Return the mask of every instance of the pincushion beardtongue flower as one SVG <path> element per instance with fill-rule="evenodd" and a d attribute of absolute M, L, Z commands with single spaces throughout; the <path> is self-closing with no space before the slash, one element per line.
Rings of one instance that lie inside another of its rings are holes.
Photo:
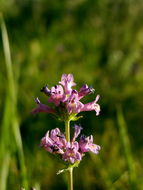
<path fill-rule="evenodd" d="M 33 109 L 31 113 L 45 112 L 56 115 L 59 119 L 64 120 L 64 121 L 70 119 L 68 118 L 74 115 L 75 116 L 79 113 L 85 111 L 90 111 L 94 110 L 96 113 L 96 115 L 99 115 L 100 109 L 99 103 L 98 105 L 97 102 L 99 99 L 99 94 L 94 101 L 86 104 L 83 104 L 80 100 L 85 96 L 89 94 L 94 92 L 94 90 L 92 87 L 88 87 L 88 85 L 84 85 L 80 88 L 79 92 L 76 90 L 71 88 L 77 84 L 75 83 L 74 82 L 73 75 L 71 74 L 65 75 L 67 74 L 63 74 L 59 83 L 61 85 L 56 85 L 50 89 L 46 86 L 41 89 L 41 93 L 42 92 L 48 96 L 48 102 L 55 104 L 52 107 L 42 104 L 38 98 L 36 100 L 37 106 L 38 104 L 37 108 Z M 75 120 L 75 118 L 72 119 Z M 62 114 L 61 112 L 62 110 Z M 63 116 L 64 114 L 64 118 Z"/>
<path fill-rule="evenodd" d="M 82 98 L 94 92 L 94 89 L 86 84 L 81 87 L 79 91 L 71 88 L 76 85 L 72 74 L 63 74 L 60 83 L 50 88 L 46 84 L 41 90 L 48 98 L 48 102 L 54 105 L 49 106 L 42 104 L 38 98 L 34 99 L 38 106 L 32 110 L 33 114 L 40 112 L 44 112 L 56 116 L 60 120 L 64 121 L 65 125 L 65 134 L 61 132 L 59 128 L 56 128 L 52 130 L 47 132 L 46 134 L 41 140 L 40 146 L 44 148 L 47 151 L 51 153 L 59 156 L 64 162 L 70 164 L 67 168 L 62 170 L 58 172 L 58 174 L 65 171 L 68 171 L 68 190 L 73 190 L 73 168 L 78 166 L 78 165 L 82 159 L 86 152 L 91 152 L 97 154 L 99 153 L 100 147 L 99 145 L 93 144 L 93 135 L 87 137 L 82 134 L 78 142 L 77 139 L 83 127 L 74 124 L 74 134 L 71 140 L 70 133 L 70 121 L 74 121 L 80 118 L 81 116 L 78 117 L 77 114 L 84 111 L 90 111 L 94 110 L 98 116 L 100 112 L 100 107 L 97 102 L 99 99 L 99 95 L 97 95 L 94 101 L 86 104 L 83 104 L 81 101 Z"/>

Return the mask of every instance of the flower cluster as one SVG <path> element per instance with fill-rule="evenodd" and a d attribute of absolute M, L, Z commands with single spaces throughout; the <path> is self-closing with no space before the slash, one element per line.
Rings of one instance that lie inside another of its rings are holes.
<path fill-rule="evenodd" d="M 85 104 L 83 104 L 80 100 L 85 96 L 89 94 L 94 92 L 94 89 L 85 84 L 85 85 L 82 86 L 79 91 L 71 88 L 77 84 L 74 81 L 73 75 L 71 74 L 65 75 L 67 74 L 63 74 L 61 78 L 61 80 L 58 85 L 56 85 L 50 89 L 49 90 L 48 86 L 44 86 L 41 90 L 41 92 L 42 92 L 48 96 L 48 101 L 49 103 L 53 103 L 55 105 L 52 107 L 50 107 L 46 105 L 41 103 L 39 99 L 37 97 L 35 100 L 38 106 L 34 109 L 33 108 L 32 113 L 45 112 L 53 114 L 59 117 L 60 116 L 61 117 L 60 113 L 62 112 L 62 117 L 64 112 L 64 118 L 63 120 L 70 115 L 75 115 L 81 112 L 86 111 L 90 111 L 94 110 L 96 111 L 96 115 L 99 115 L 100 109 L 100 107 L 98 103 L 97 105 L 98 98 L 99 100 L 99 95 L 96 96 L 95 100 L 89 103 Z"/>
<path fill-rule="evenodd" d="M 78 120 L 77 114 L 84 111 L 90 111 L 94 110 L 96 113 L 96 115 L 99 115 L 100 107 L 97 103 L 99 99 L 99 95 L 97 95 L 94 101 L 84 104 L 81 101 L 82 98 L 89 94 L 94 92 L 94 89 L 86 84 L 81 87 L 78 91 L 71 88 L 76 85 L 72 74 L 63 74 L 59 83 L 59 84 L 54 86 L 50 89 L 45 85 L 41 90 L 48 98 L 48 102 L 53 104 L 53 106 L 49 106 L 42 104 L 38 98 L 35 99 L 36 103 L 37 103 L 37 107 L 32 110 L 32 113 L 44 112 L 49 113 L 55 115 L 58 119 L 62 120 L 66 123 L 72 120 Z M 82 128 L 76 124 L 74 127 L 74 134 L 72 139 L 70 141 L 70 133 L 69 126 L 65 126 L 69 134 L 65 137 L 63 133 L 61 133 L 60 129 L 56 128 L 50 131 L 48 131 L 41 141 L 41 146 L 49 152 L 53 154 L 59 155 L 63 160 L 72 164 L 77 163 L 75 162 L 80 162 L 82 158 L 86 152 L 92 152 L 97 154 L 101 147 L 93 143 L 93 135 L 87 137 L 83 135 L 80 136 L 79 141 L 76 140 L 80 133 Z"/>
<path fill-rule="evenodd" d="M 40 145 L 47 151 L 54 154 L 58 154 L 61 156 L 62 160 L 67 161 L 72 164 L 78 161 L 80 162 L 86 151 L 87 152 L 92 152 L 96 154 L 98 154 L 100 147 L 99 145 L 93 144 L 93 137 L 92 135 L 87 137 L 83 135 L 80 138 L 79 142 L 77 141 L 76 140 L 80 133 L 82 128 L 80 126 L 76 125 L 74 127 L 74 134 L 72 139 L 71 142 L 67 142 L 66 138 L 65 138 L 64 134 L 62 134 L 59 128 L 56 128 L 52 130 L 47 132 L 45 136 L 42 138 L 41 143 Z"/>

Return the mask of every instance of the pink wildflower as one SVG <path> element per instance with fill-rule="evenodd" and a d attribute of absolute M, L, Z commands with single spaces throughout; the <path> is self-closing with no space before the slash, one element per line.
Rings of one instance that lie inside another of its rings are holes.
<path fill-rule="evenodd" d="M 41 143 L 40 145 L 45 148 L 48 152 L 53 153 L 62 154 L 64 153 L 63 150 L 66 144 L 66 140 L 63 134 L 61 134 L 60 130 L 57 128 L 50 131 L 52 132 L 50 134 L 49 130 L 43 138 L 42 137 Z"/>
<path fill-rule="evenodd" d="M 87 87 L 89 86 L 86 84 L 84 85 L 80 88 L 80 89 L 78 93 L 78 98 L 79 100 L 85 96 L 91 93 L 94 93 L 95 90 L 91 87 Z"/>
<path fill-rule="evenodd" d="M 68 99 L 66 103 L 66 107 L 68 111 L 69 114 L 74 113 L 79 113 L 82 107 L 83 109 L 84 105 L 80 102 L 78 98 L 78 94 L 76 90 L 72 90 L 72 92 Z"/>
<path fill-rule="evenodd" d="M 33 114 L 35 114 L 39 112 L 43 112 L 50 113 L 54 114 L 55 113 L 54 109 L 51 108 L 44 104 L 43 105 L 37 97 L 35 100 L 35 101 L 37 104 L 38 105 L 36 109 L 35 107 L 31 112 Z"/>
<path fill-rule="evenodd" d="M 101 149 L 99 145 L 93 144 L 93 136 L 92 135 L 87 137 L 83 135 L 82 135 L 79 142 L 79 146 L 80 150 L 82 153 L 91 151 L 92 152 L 96 154 L 98 154 L 100 149 Z"/>
<path fill-rule="evenodd" d="M 84 104 L 84 108 L 83 106 L 80 111 L 82 112 L 83 111 L 92 111 L 92 110 L 96 111 L 96 115 L 99 115 L 100 110 L 100 106 L 101 105 L 97 104 L 97 100 L 98 101 L 100 96 L 98 95 L 94 101 L 86 104 Z"/>
<path fill-rule="evenodd" d="M 53 102 L 56 106 L 59 106 L 60 102 L 62 102 L 64 95 L 64 91 L 62 86 L 60 85 L 55 85 L 55 86 L 51 88 L 50 95 L 50 96 L 48 100 L 49 102 Z"/>
<path fill-rule="evenodd" d="M 100 150 L 100 146 L 93 144 L 93 136 L 85 137 L 83 134 L 80 138 L 79 142 L 77 141 L 76 140 L 80 133 L 82 128 L 81 126 L 75 125 L 74 128 L 74 134 L 71 142 L 67 142 L 65 136 L 61 133 L 59 128 L 56 128 L 52 130 L 47 132 L 45 136 L 42 138 L 41 143 L 40 145 L 47 151 L 53 154 L 57 154 L 62 156 L 60 157 L 65 161 L 67 161 L 73 164 L 73 163 L 77 161 L 81 161 L 83 156 L 85 152 L 92 152 L 96 154 L 98 154 L 99 150 Z"/>
<path fill-rule="evenodd" d="M 73 75 L 71 74 L 65 75 L 67 74 L 63 74 L 59 83 L 61 85 L 56 85 L 50 89 L 46 86 L 41 89 L 41 92 L 44 92 L 48 97 L 48 102 L 54 103 L 54 107 L 52 108 L 49 107 L 43 104 L 42 105 L 37 97 L 36 102 L 38 105 L 38 107 L 32 110 L 32 113 L 45 112 L 57 115 L 58 118 L 59 116 L 59 110 L 63 109 L 61 111 L 68 115 L 66 116 L 66 117 L 62 117 L 65 118 L 67 117 L 71 114 L 77 114 L 84 111 L 92 111 L 92 110 L 96 111 L 96 115 L 99 115 L 100 109 L 100 107 L 98 103 L 97 105 L 98 98 L 99 100 L 99 94 L 94 101 L 86 104 L 83 104 L 80 100 L 85 96 L 95 91 L 94 90 L 94 89 L 86 84 L 81 87 L 79 91 L 72 89 L 72 86 L 74 86 L 77 84 L 74 81 Z"/>
<path fill-rule="evenodd" d="M 69 141 L 67 144 L 66 149 L 62 157 L 62 158 L 64 161 L 68 161 L 72 163 L 72 164 L 76 161 L 80 161 L 82 158 L 82 156 L 79 151 L 79 146 L 78 142 L 75 141 L 75 142 L 70 143 Z"/>
<path fill-rule="evenodd" d="M 63 74 L 61 78 L 61 82 L 60 80 L 59 84 L 63 85 L 65 92 L 65 94 L 71 94 L 72 88 L 71 87 L 76 85 L 76 83 L 74 81 L 73 75 L 71 74 L 65 75 L 67 74 Z"/>

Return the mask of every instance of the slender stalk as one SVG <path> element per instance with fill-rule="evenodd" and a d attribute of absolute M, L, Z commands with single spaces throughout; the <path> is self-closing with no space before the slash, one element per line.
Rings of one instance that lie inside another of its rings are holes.
<path fill-rule="evenodd" d="M 68 190 L 73 190 L 73 168 L 70 168 L 68 172 Z M 65 127 L 66 139 L 69 143 L 70 141 L 70 120 L 66 120 L 68 121 L 65 121 Z"/>
<path fill-rule="evenodd" d="M 65 127 L 66 139 L 69 143 L 70 141 L 70 120 L 66 120 L 68 121 L 65 121 Z"/>
<path fill-rule="evenodd" d="M 69 172 L 68 176 L 69 174 L 68 186 L 68 190 L 73 190 L 73 168 L 70 168 Z"/>

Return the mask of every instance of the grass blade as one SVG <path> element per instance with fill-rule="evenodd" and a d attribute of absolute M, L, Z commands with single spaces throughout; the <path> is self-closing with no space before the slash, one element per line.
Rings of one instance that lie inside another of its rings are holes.
<path fill-rule="evenodd" d="M 118 123 L 120 136 L 122 145 L 124 152 L 126 163 L 126 164 L 128 168 L 129 176 L 129 180 L 130 190 L 137 190 L 136 173 L 134 165 L 134 161 L 131 149 L 131 146 L 130 141 L 128 136 L 127 127 L 123 114 L 122 110 L 121 105 L 118 105 L 117 108 L 117 121 Z"/>
<path fill-rule="evenodd" d="M 14 75 L 12 67 L 11 55 L 7 31 L 6 27 L 2 14 L 0 16 L 1 31 L 2 33 L 2 39 L 4 52 L 6 69 L 7 73 L 7 82 L 6 87 L 7 85 L 6 91 L 7 89 L 6 107 L 5 109 L 3 122 L 2 129 L 2 135 L 0 136 L 4 136 L 1 141 L 1 150 L 3 157 L 4 160 L 5 158 L 4 154 L 5 155 L 10 155 L 12 151 L 11 142 L 12 142 L 12 138 L 14 139 L 14 144 L 16 148 L 17 154 L 18 152 L 18 157 L 20 165 L 22 183 L 21 185 L 27 189 L 28 187 L 28 182 L 26 172 L 24 157 L 22 141 L 19 127 L 19 123 L 17 115 L 17 96 L 16 85 L 16 81 L 14 81 Z M 6 180 L 7 178 L 2 176 L 6 176 L 4 171 L 8 171 L 8 166 L 9 168 L 8 160 L 7 162 L 3 162 L 2 168 L 4 168 L 1 172 L 1 178 L 0 180 L 2 185 L 1 186 L 1 190 L 5 190 L 6 184 Z M 11 147 L 7 149 L 6 146 L 7 146 Z M 12 137 L 11 138 L 6 137 L 8 136 Z M 6 167 L 7 165 L 7 170 L 5 169 Z"/>

